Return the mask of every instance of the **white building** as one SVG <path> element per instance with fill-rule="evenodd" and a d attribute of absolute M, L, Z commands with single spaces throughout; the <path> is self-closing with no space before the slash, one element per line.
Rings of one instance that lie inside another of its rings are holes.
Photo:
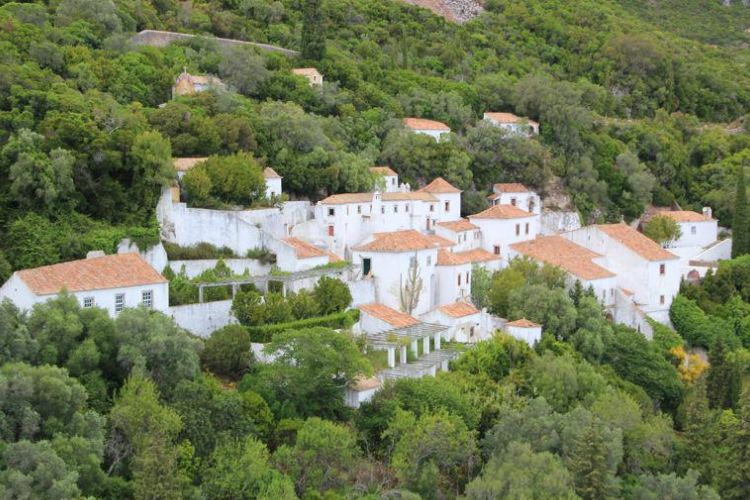
<path fill-rule="evenodd" d="M 505 331 L 516 339 L 522 340 L 532 346 L 541 340 L 542 332 L 542 326 L 527 319 L 523 318 L 518 320 L 506 323 L 504 327 Z"/>
<path fill-rule="evenodd" d="M 434 227 L 435 234 L 454 242 L 453 251 L 464 251 L 479 248 L 481 244 L 482 237 L 480 228 L 466 219 L 458 219 L 458 220 L 439 222 Z"/>
<path fill-rule="evenodd" d="M 532 213 L 540 215 L 542 206 L 541 199 L 538 194 L 529 189 L 521 183 L 497 183 L 493 185 L 493 193 L 487 197 L 492 205 L 512 205 Z"/>
<path fill-rule="evenodd" d="M 658 321 L 665 324 L 669 322 L 669 308 L 679 289 L 681 272 L 679 258 L 630 226 L 621 223 L 614 224 L 589 226 L 564 234 L 567 239 L 594 252 L 606 256 L 607 269 L 617 275 L 617 286 L 624 291 L 636 309 Z M 618 316 L 624 307 L 618 304 L 615 316 L 616 321 L 632 325 L 632 319 L 623 322 Z"/>
<path fill-rule="evenodd" d="M 323 75 L 315 68 L 309 67 L 311 68 L 296 68 L 292 69 L 292 74 L 303 77 L 307 79 L 310 86 L 322 86 L 323 82 Z"/>
<path fill-rule="evenodd" d="M 269 199 L 280 196 L 282 193 L 282 177 L 270 167 L 266 167 L 263 172 L 264 177 L 266 185 L 266 197 Z"/>
<path fill-rule="evenodd" d="M 484 120 L 496 126 L 508 131 L 510 135 L 528 137 L 539 134 L 539 123 L 529 119 L 516 116 L 515 114 L 503 112 L 486 112 L 484 115 Z"/>
<path fill-rule="evenodd" d="M 704 207 L 703 213 L 699 213 L 691 211 L 666 211 L 658 212 L 653 216 L 661 216 L 671 218 L 677 223 L 681 230 L 681 234 L 680 238 L 670 244 L 670 248 L 683 247 L 690 247 L 702 249 L 716 242 L 718 238 L 718 221 L 712 217 L 712 210 L 708 207 Z"/>
<path fill-rule="evenodd" d="M 534 239 L 539 233 L 540 217 L 536 215 L 511 205 L 495 205 L 482 212 L 469 216 L 470 222 L 480 228 L 482 236 L 482 247 L 489 252 L 499 256 L 506 261 L 510 258 L 510 245 L 517 243 Z"/>
<path fill-rule="evenodd" d="M 402 312 L 381 304 L 372 303 L 370 304 L 364 304 L 357 307 L 360 311 L 360 328 L 363 333 L 368 334 L 376 334 L 385 332 L 396 329 L 418 325 L 421 321 L 406 313 Z"/>
<path fill-rule="evenodd" d="M 296 272 L 303 271 L 326 265 L 341 260 L 336 255 L 320 248 L 299 238 L 293 237 L 281 238 L 278 242 L 269 242 L 276 256 L 279 269 L 286 272 Z"/>
<path fill-rule="evenodd" d="M 370 171 L 377 176 L 382 179 L 382 186 L 379 186 L 381 192 L 389 193 L 401 191 L 405 190 L 408 191 L 408 189 L 401 189 L 399 183 L 398 174 L 388 166 L 377 166 L 375 167 L 370 167 Z"/>
<path fill-rule="evenodd" d="M 463 251 L 451 251 L 444 247 L 438 252 L 437 271 L 439 286 L 434 290 L 437 295 L 434 302 L 441 305 L 449 304 L 459 301 L 466 301 L 470 298 L 473 266 L 477 265 L 493 271 L 499 269 L 501 265 L 501 259 L 481 248 Z"/>
<path fill-rule="evenodd" d="M 8 299 L 22 310 L 29 310 L 35 305 L 55 298 L 64 290 L 77 299 L 83 308 L 99 307 L 104 309 L 113 317 L 126 307 L 134 307 L 142 305 L 164 313 L 169 312 L 169 292 L 168 281 L 135 252 L 104 256 L 95 256 L 85 259 L 24 270 L 16 271 L 0 289 L 0 300 Z"/>
<path fill-rule="evenodd" d="M 382 383 L 377 377 L 368 377 L 358 376 L 353 383 L 346 388 L 345 397 L 345 404 L 352 408 L 359 408 L 362 403 L 369 402 L 377 391 L 382 387 Z"/>
<path fill-rule="evenodd" d="M 417 192 L 428 193 L 438 199 L 437 219 L 439 222 L 446 221 L 454 221 L 460 219 L 461 203 L 461 191 L 441 177 L 438 177 Z"/>
<path fill-rule="evenodd" d="M 427 119 L 415 118 L 404 118 L 403 121 L 404 126 L 415 133 L 420 134 L 427 135 L 439 141 L 444 135 L 450 134 L 451 130 L 449 126 L 441 122 Z"/>
<path fill-rule="evenodd" d="M 443 335 L 443 339 L 464 343 L 474 343 L 487 338 L 489 333 L 487 328 L 488 320 L 487 315 L 468 302 L 462 301 L 444 305 L 421 316 L 425 322 L 447 326 L 448 330 Z"/>

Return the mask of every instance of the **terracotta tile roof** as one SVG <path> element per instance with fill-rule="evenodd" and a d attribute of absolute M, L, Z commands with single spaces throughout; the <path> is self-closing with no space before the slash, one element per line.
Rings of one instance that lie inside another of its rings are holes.
<path fill-rule="evenodd" d="M 401 312 L 382 304 L 372 303 L 358 306 L 361 311 L 371 316 L 387 323 L 395 328 L 402 328 L 419 324 L 420 321 L 408 314 Z"/>
<path fill-rule="evenodd" d="M 451 127 L 441 122 L 427 119 L 415 118 L 404 118 L 403 122 L 405 126 L 413 130 L 420 130 L 443 131 L 449 132 Z"/>
<path fill-rule="evenodd" d="M 370 242 L 353 247 L 352 250 L 359 251 L 382 252 L 400 252 L 413 251 L 438 248 L 444 246 L 432 236 L 427 236 L 415 230 L 404 230 L 398 231 L 372 234 L 374 239 Z"/>
<path fill-rule="evenodd" d="M 504 112 L 484 112 L 484 118 L 496 121 L 500 123 L 520 123 L 524 121 L 529 123 L 538 124 L 538 123 L 530 119 L 523 118 L 516 115 L 512 113 Z"/>
<path fill-rule="evenodd" d="M 418 192 L 435 193 L 461 193 L 461 190 L 455 187 L 441 177 L 438 177 L 431 182 L 427 185 L 418 190 Z"/>
<path fill-rule="evenodd" d="M 166 279 L 160 274 L 136 252 L 96 257 L 18 271 L 16 275 L 37 295 L 57 294 L 64 288 L 70 292 L 76 292 L 130 287 L 144 285 L 166 283 Z"/>
<path fill-rule="evenodd" d="M 525 193 L 530 191 L 526 186 L 520 183 L 497 183 L 493 185 L 493 190 L 496 193 Z"/>
<path fill-rule="evenodd" d="M 349 386 L 350 389 L 356 391 L 363 391 L 375 389 L 381 387 L 382 385 L 381 381 L 375 377 L 371 377 L 357 376 L 354 380 Z"/>
<path fill-rule="evenodd" d="M 559 235 L 538 237 L 534 240 L 514 244 L 510 247 L 521 254 L 542 262 L 558 267 L 579 278 L 586 280 L 595 280 L 615 276 L 612 272 L 593 262 L 592 259 L 603 256 L 597 253 L 578 245 Z"/>
<path fill-rule="evenodd" d="M 483 249 L 476 249 L 460 252 L 453 252 L 442 249 L 438 252 L 437 266 L 453 266 L 500 260 L 500 256 L 491 253 Z"/>
<path fill-rule="evenodd" d="M 388 166 L 375 166 L 368 169 L 373 173 L 377 175 L 388 176 L 397 176 L 398 174 Z"/>
<path fill-rule="evenodd" d="M 373 199 L 374 193 L 348 193 L 332 195 L 320 201 L 319 203 L 328 205 L 333 204 L 371 203 Z M 392 192 L 390 193 L 381 193 L 381 200 L 386 202 L 395 201 L 422 201 L 433 202 L 438 201 L 435 197 L 428 193 L 422 192 Z"/>
<path fill-rule="evenodd" d="M 638 231 L 623 223 L 618 224 L 598 225 L 596 227 L 613 239 L 617 241 L 642 257 L 650 261 L 656 261 L 677 259 L 678 257 L 665 249 L 655 242 Z"/>
<path fill-rule="evenodd" d="M 447 248 L 454 246 L 455 242 L 437 235 L 425 235 L 428 239 L 432 241 L 436 247 L 440 247 Z"/>
<path fill-rule="evenodd" d="M 307 68 L 296 68 L 292 69 L 292 73 L 296 75 L 305 76 L 316 76 L 320 75 L 322 76 L 319 71 L 315 68 L 311 67 Z"/>
<path fill-rule="evenodd" d="M 697 212 L 691 211 L 686 211 L 664 211 L 654 214 L 654 217 L 663 216 L 669 217 L 673 219 L 677 222 L 703 222 L 712 221 L 713 219 L 702 214 Z"/>
<path fill-rule="evenodd" d="M 189 170 L 194 167 L 194 166 L 207 160 L 207 157 L 186 157 L 182 158 L 173 158 L 173 165 L 177 171 L 185 172 Z"/>
<path fill-rule="evenodd" d="M 343 260 L 341 257 L 334 253 L 329 251 L 330 252 L 326 252 L 329 258 L 329 262 L 331 263 L 335 262 L 339 262 Z"/>
<path fill-rule="evenodd" d="M 471 215 L 469 217 L 470 221 L 475 218 L 480 219 L 513 219 L 518 218 L 533 217 L 534 215 L 515 206 L 507 204 L 497 204 L 477 214 Z"/>
<path fill-rule="evenodd" d="M 505 324 L 505 326 L 519 327 L 526 328 L 533 328 L 540 327 L 541 325 L 533 322 L 524 318 L 519 319 Z"/>
<path fill-rule="evenodd" d="M 299 259 L 303 259 L 326 256 L 327 252 L 305 241 L 295 237 L 288 237 L 281 240 L 284 243 L 295 250 L 296 256 Z"/>
<path fill-rule="evenodd" d="M 439 222 L 436 224 L 447 229 L 454 232 L 463 232 L 478 229 L 478 226 L 474 225 L 469 220 L 461 218 L 463 219 L 452 221 Z"/>
<path fill-rule="evenodd" d="M 473 305 L 469 303 L 465 302 L 456 302 L 456 303 L 445 305 L 438 308 L 441 312 L 447 315 L 453 317 L 463 317 L 479 313 L 481 312 Z"/>
<path fill-rule="evenodd" d="M 271 178 L 282 178 L 279 174 L 270 167 L 266 167 L 263 172 L 264 176 L 264 178 L 268 179 Z"/>

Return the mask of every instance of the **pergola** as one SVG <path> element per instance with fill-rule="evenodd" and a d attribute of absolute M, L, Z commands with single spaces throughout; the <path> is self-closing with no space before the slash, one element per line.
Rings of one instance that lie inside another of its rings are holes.
<path fill-rule="evenodd" d="M 401 367 L 407 366 L 407 345 L 410 344 L 413 352 L 418 353 L 418 343 L 421 339 L 423 343 L 423 353 L 425 356 L 430 354 L 430 340 L 434 338 L 435 351 L 441 351 L 441 334 L 449 328 L 442 325 L 430 323 L 418 323 L 418 324 L 373 334 L 366 334 L 367 342 L 375 349 L 388 351 L 388 367 L 392 369 L 396 367 L 396 349 L 400 349 L 400 358 L 399 363 Z"/>

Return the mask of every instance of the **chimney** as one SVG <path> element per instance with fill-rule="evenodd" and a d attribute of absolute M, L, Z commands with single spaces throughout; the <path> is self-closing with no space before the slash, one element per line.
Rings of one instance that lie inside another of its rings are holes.
<path fill-rule="evenodd" d="M 703 207 L 702 212 L 702 213 L 706 218 L 710 219 L 714 218 L 712 216 L 712 208 L 710 207 Z"/>
<path fill-rule="evenodd" d="M 86 259 L 90 259 L 94 258 L 103 257 L 107 254 L 102 250 L 91 250 L 93 251 L 89 251 L 86 255 Z"/>

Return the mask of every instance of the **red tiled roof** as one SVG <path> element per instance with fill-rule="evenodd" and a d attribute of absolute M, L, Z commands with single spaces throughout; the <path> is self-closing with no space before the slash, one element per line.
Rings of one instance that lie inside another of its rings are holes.
<path fill-rule="evenodd" d="M 152 284 L 166 283 L 168 281 L 137 253 L 123 253 L 74 261 L 18 271 L 17 276 L 37 295 L 43 295 L 59 293 L 63 288 L 70 292 L 76 292 L 117 288 L 124 288 Z"/>
<path fill-rule="evenodd" d="M 377 175 L 388 176 L 397 176 L 398 174 L 388 166 L 375 166 L 368 169 L 372 172 Z"/>
<path fill-rule="evenodd" d="M 263 172 L 264 176 L 264 178 L 268 179 L 271 178 L 281 178 L 281 176 L 270 167 L 266 167 Z"/>
<path fill-rule="evenodd" d="M 603 256 L 578 245 L 559 235 L 550 236 L 538 237 L 534 240 L 514 244 L 510 246 L 517 252 L 536 260 L 558 267 L 579 278 L 586 280 L 595 280 L 615 276 L 615 274 L 593 262 L 592 259 Z"/>
<path fill-rule="evenodd" d="M 524 318 L 522 318 L 505 324 L 505 326 L 510 326 L 526 328 L 533 328 L 540 327 L 541 325 L 533 322 Z"/>
<path fill-rule="evenodd" d="M 444 179 L 442 177 L 438 177 L 428 184 L 417 191 L 418 192 L 435 193 L 439 194 L 448 193 L 459 193 L 462 191 L 452 185 Z"/>
<path fill-rule="evenodd" d="M 446 305 L 439 307 L 439 310 L 445 314 L 452 317 L 463 317 L 479 313 L 481 312 L 473 305 L 469 303 L 465 302 L 457 302 L 455 303 Z"/>
<path fill-rule="evenodd" d="M 382 304 L 373 303 L 357 306 L 361 311 L 371 316 L 387 323 L 395 328 L 401 328 L 416 325 L 420 323 L 420 321 L 408 314 L 401 312 Z"/>
<path fill-rule="evenodd" d="M 597 225 L 597 228 L 612 238 L 647 260 L 652 261 L 668 260 L 677 259 L 678 257 L 663 248 L 657 243 L 631 227 L 623 223 L 616 224 Z"/>
<path fill-rule="evenodd" d="M 305 241 L 295 237 L 282 238 L 282 242 L 291 247 L 295 250 L 296 256 L 299 259 L 304 259 L 324 256 L 329 255 L 327 252 Z"/>
<path fill-rule="evenodd" d="M 493 190 L 497 193 L 521 193 L 530 192 L 530 190 L 524 185 L 520 183 L 497 183 L 493 185 Z"/>
<path fill-rule="evenodd" d="M 436 224 L 447 229 L 454 232 L 463 232 L 478 229 L 478 226 L 474 225 L 468 220 L 464 218 L 453 221 L 449 221 L 439 222 Z"/>
<path fill-rule="evenodd" d="M 354 380 L 349 386 L 350 389 L 356 391 L 362 391 L 369 390 L 381 387 L 382 383 L 378 378 L 374 377 L 357 376 Z"/>
<path fill-rule="evenodd" d="M 296 75 L 305 76 L 314 76 L 321 75 L 319 71 L 315 68 L 311 67 L 307 68 L 296 68 L 292 69 L 292 73 Z"/>
<path fill-rule="evenodd" d="M 460 252 L 452 252 L 442 249 L 438 252 L 437 266 L 452 266 L 470 264 L 495 260 L 500 260 L 500 256 L 491 253 L 483 249 L 476 249 Z"/>
<path fill-rule="evenodd" d="M 519 123 L 525 120 L 526 122 L 534 124 L 539 124 L 531 119 L 526 119 L 518 116 L 512 113 L 504 112 L 485 112 L 484 115 L 485 119 L 490 119 L 496 121 L 500 123 Z"/>
<path fill-rule="evenodd" d="M 445 246 L 440 240 L 449 241 L 442 238 L 439 240 L 433 236 L 427 236 L 415 230 L 398 231 L 381 233 L 373 233 L 373 241 L 353 247 L 352 250 L 359 251 L 384 252 L 401 252 L 440 248 L 441 246 Z M 452 245 L 454 243 L 448 242 Z"/>
<path fill-rule="evenodd" d="M 455 242 L 437 235 L 425 235 L 428 239 L 432 241 L 435 246 L 445 248 L 451 247 L 455 245 Z"/>
<path fill-rule="evenodd" d="M 375 193 L 347 193 L 332 195 L 320 201 L 319 203 L 328 205 L 335 204 L 366 203 L 372 202 Z M 421 201 L 434 202 L 438 200 L 429 193 L 423 192 L 391 192 L 389 193 L 381 193 L 381 200 L 386 202 L 395 201 Z"/>
<path fill-rule="evenodd" d="M 692 211 L 663 211 L 661 212 L 657 212 L 654 217 L 662 216 L 669 217 L 678 222 L 703 222 L 712 221 L 713 219 L 702 214 Z"/>
<path fill-rule="evenodd" d="M 534 215 L 515 206 L 506 204 L 497 204 L 477 214 L 468 216 L 470 220 L 474 218 L 481 219 L 511 219 L 518 218 L 533 217 Z"/>
<path fill-rule="evenodd" d="M 427 119 L 415 118 L 404 118 L 403 122 L 405 126 L 413 130 L 450 131 L 450 127 L 442 122 Z"/>

